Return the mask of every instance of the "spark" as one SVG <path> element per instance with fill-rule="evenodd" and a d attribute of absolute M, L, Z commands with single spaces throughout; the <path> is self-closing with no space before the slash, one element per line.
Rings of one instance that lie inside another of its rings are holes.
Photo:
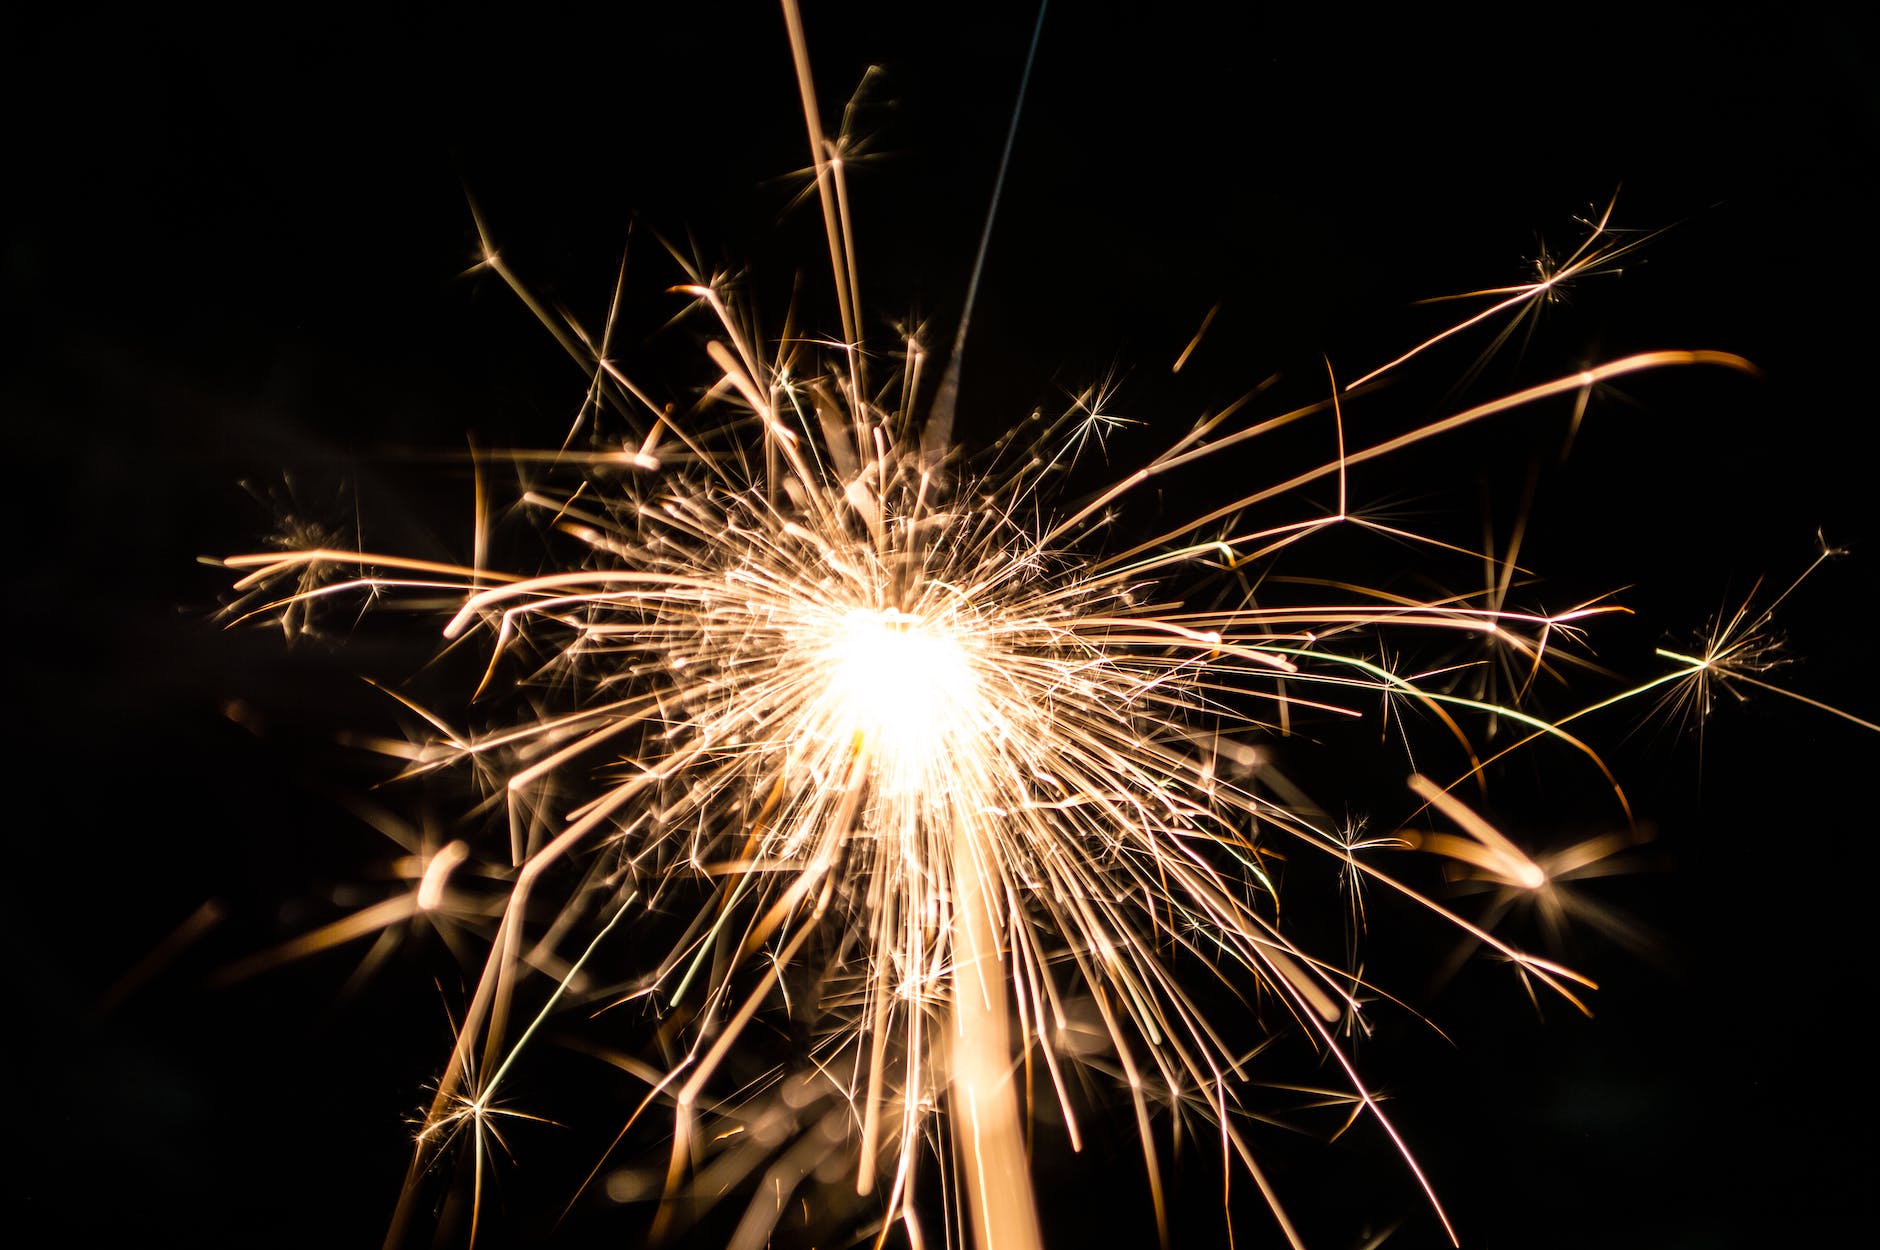
<path fill-rule="evenodd" d="M 1624 272 L 1621 260 L 1648 244 L 1660 231 L 1627 234 L 1614 229 L 1611 220 L 1619 199 L 1616 191 L 1603 209 L 1576 219 L 1585 232 L 1581 240 L 1563 259 L 1553 256 L 1543 241 L 1532 263 L 1535 278 L 1531 281 L 1438 297 L 1424 303 L 1489 300 L 1480 310 L 1349 383 L 1346 389 L 1354 391 L 1398 368 L 1424 352 L 1478 326 L 1504 318 L 1504 324 L 1482 356 L 1484 360 L 1500 349 L 1521 326 L 1531 328 L 1545 306 L 1563 301 L 1571 284 L 1586 277 Z M 1576 406 L 1573 423 L 1576 429 L 1584 409 Z"/>
<path fill-rule="evenodd" d="M 1772 625 L 1778 609 L 1826 562 L 1845 553 L 1821 539 L 1815 559 L 1781 592 L 1759 608 L 1755 602 L 1759 582 L 1733 611 L 1718 614 L 1700 654 L 1689 654 L 1661 647 L 1654 653 L 1681 666 L 1652 685 L 1670 684 L 1664 703 L 1677 714 L 1702 726 L 1712 712 L 1717 691 L 1726 689 L 1740 699 L 1746 696 L 1735 687 L 1739 684 L 1783 697 L 1840 718 L 1869 731 L 1880 732 L 1880 725 L 1820 700 L 1772 683 L 1765 675 L 1786 662 L 1784 640 Z"/>
<path fill-rule="evenodd" d="M 1036 1223 L 1020 1157 L 1016 1065 L 1036 1057 L 1072 1134 L 1079 1114 L 1066 1068 L 1079 1057 L 1057 1041 L 1078 999 L 1095 1007 L 1096 1048 L 1123 1073 L 1151 1178 L 1160 1173 L 1152 1112 L 1156 1089 L 1214 1091 L 1207 1107 L 1233 1153 L 1252 1169 L 1248 1072 L 1203 1013 L 1197 975 L 1282 1004 L 1349 1080 L 1353 1112 L 1374 1119 L 1422 1174 L 1339 1042 L 1358 981 L 1286 936 L 1261 862 L 1288 836 L 1375 888 L 1409 889 L 1356 856 L 1353 842 L 1247 754 L 1236 778 L 1195 732 L 1250 734 L 1306 710 L 1342 711 L 1351 693 L 1379 692 L 1454 714 L 1486 709 L 1563 738 L 1543 721 L 1390 673 L 1332 644 L 1350 629 L 1519 639 L 1535 660 L 1574 619 L 1381 597 L 1187 607 L 1158 588 L 1186 566 L 1292 544 L 1297 527 L 1233 527 L 1205 544 L 1185 537 L 1286 492 L 1263 488 L 1151 548 L 1089 556 L 1104 515 L 1089 505 L 1053 522 L 1037 455 L 1006 471 L 956 464 L 957 486 L 942 494 L 906 415 L 865 401 L 835 421 L 820 405 L 853 395 L 854 350 L 840 349 L 830 373 L 805 373 L 805 345 L 744 338 L 733 292 L 709 287 L 698 297 L 719 322 L 707 351 L 734 416 L 680 436 L 693 453 L 647 478 L 529 492 L 528 504 L 581 555 L 539 575 L 327 549 L 239 556 L 235 619 L 305 611 L 314 597 L 455 594 L 445 639 L 488 638 L 483 692 L 515 680 L 561 710 L 481 735 L 427 714 L 438 734 L 406 767 L 428 773 L 457 762 L 491 769 L 510 800 L 509 893 L 464 1022 L 420 1134 L 410 1193 L 457 1123 L 487 1124 L 488 1093 L 523 1047 L 509 1025 L 533 975 L 611 897 L 638 893 L 672 907 L 688 880 L 716 883 L 683 938 L 634 991 L 673 1008 L 691 1001 L 690 1039 L 651 1096 L 675 1107 L 661 1231 L 671 1232 L 686 1175 L 729 1131 L 704 1127 L 709 1090 L 757 1016 L 774 1004 L 836 1018 L 834 1051 L 849 1055 L 858 1191 L 886 1190 L 885 1215 L 918 1242 L 919 1157 L 944 1105 L 976 1245 L 1026 1244 Z M 436 909 L 470 852 L 455 840 L 424 861 L 411 890 L 306 937 L 294 949 L 320 949 Z M 1294 479 L 1315 480 L 1515 406 L 1573 390 L 1575 378 L 1477 407 Z M 1436 847 L 1523 883 L 1538 867 L 1459 806 L 1445 809 L 1475 839 Z M 1419 901 L 1569 999 L 1575 974 L 1526 954 L 1426 898 Z M 848 970 L 812 1008 L 798 1003 L 788 979 L 834 952 Z M 1728 358 L 1661 352 L 1613 363 L 1606 372 Z M 537 890 L 561 890 L 548 932 L 534 924 Z M 1088 427 L 1076 407 L 1039 444 Z M 359 570 L 309 589 L 309 569 Z M 561 973 L 550 998 L 577 995 L 573 972 Z M 754 419 L 762 455 L 734 440 Z M 477 1094 L 466 1092 L 477 1069 L 497 1073 Z M 1187 439 L 1152 470 L 1196 453 Z M 578 802 L 583 774 L 603 782 Z"/>
<path fill-rule="evenodd" d="M 1022 1250 L 1041 1243 L 1026 1162 L 1025 1127 L 1046 1101 L 1080 1145 L 1079 1069 L 1113 1072 L 1130 1103 L 1160 1225 L 1166 1229 L 1157 1116 L 1204 1120 L 1263 1192 L 1285 1237 L 1301 1244 L 1251 1140 L 1262 1082 L 1204 1005 L 1218 997 L 1273 1004 L 1325 1058 L 1337 1088 L 1293 1087 L 1384 1133 L 1454 1239 L 1433 1186 L 1348 1052 L 1369 988 L 1353 949 L 1341 964 L 1294 940 L 1269 865 L 1293 852 L 1319 856 L 1348 882 L 1353 936 L 1366 925 L 1365 891 L 1393 891 L 1509 961 L 1523 979 L 1582 1007 L 1587 978 L 1517 947 L 1358 854 L 1419 846 L 1512 891 L 1540 892 L 1607 859 L 1608 841 L 1536 858 L 1452 792 L 1485 768 L 1468 724 L 1507 721 L 1578 754 L 1625 799 L 1590 745 L 1517 703 L 1552 655 L 1610 604 L 1527 614 L 1506 607 L 1519 532 L 1482 595 L 1418 600 L 1336 581 L 1266 577 L 1273 556 L 1335 526 L 1443 547 L 1359 517 L 1347 504 L 1354 470 L 1526 406 L 1586 398 L 1599 383 L 1650 368 L 1749 365 L 1721 351 L 1643 352 L 1460 409 L 1404 434 L 1347 439 L 1364 384 L 1477 324 L 1522 315 L 1630 251 L 1600 216 L 1579 248 L 1528 284 L 1479 292 L 1492 306 L 1302 408 L 1256 417 L 1250 393 L 1089 499 L 1058 499 L 1065 462 L 1130 422 L 1111 411 L 1107 386 L 970 457 L 916 415 L 925 350 L 911 335 L 889 356 L 868 350 L 843 163 L 855 143 L 823 133 L 796 6 L 786 3 L 840 328 L 833 343 L 793 331 L 762 338 L 736 284 L 690 267 L 674 289 L 708 325 L 703 386 L 691 406 L 661 403 L 609 358 L 620 287 L 598 335 L 531 294 L 475 217 L 482 258 L 583 369 L 588 389 L 560 449 L 495 452 L 533 471 L 517 507 L 559 545 L 547 571 L 502 568 L 480 470 L 472 560 L 464 565 L 349 549 L 323 535 L 224 562 L 239 575 L 227 617 L 301 627 L 321 604 L 351 600 L 438 616 L 446 648 L 482 647 L 481 677 L 455 721 L 398 696 L 433 732 L 393 751 L 406 778 L 472 771 L 500 828 L 413 850 L 400 892 L 240 966 L 244 972 L 416 921 L 493 920 L 462 1021 L 420 1127 L 391 1242 L 417 1217 L 426 1174 L 467 1130 L 474 1154 L 473 1232 L 499 1137 L 497 1092 L 553 1015 L 595 1018 L 628 1001 L 659 1015 L 663 1064 L 617 1059 L 649 1086 L 619 1139 L 656 1108 L 671 1119 L 669 1158 L 655 1176 L 596 1164 L 581 1188 L 658 1198 L 654 1237 L 681 1236 L 700 1195 L 752 1194 L 731 1245 L 763 1246 L 802 1185 L 834 1159 L 853 1194 L 878 1202 L 878 1236 L 927 1245 L 922 1216 L 951 1209 L 978 1250 Z M 1372 836 L 1328 817 L 1251 745 L 1307 716 L 1357 719 L 1382 697 L 1393 715 L 1420 706 L 1465 747 L 1472 767 L 1447 785 L 1413 775 L 1410 789 L 1460 832 Z M 1181 470 L 1313 419 L 1324 423 L 1329 457 L 1140 539 L 1114 539 L 1117 511 Z M 1417 638 L 1466 638 L 1521 661 L 1509 704 L 1463 694 L 1449 665 L 1410 676 L 1366 658 L 1359 636 L 1392 650 Z M 761 1018 L 796 1020 L 811 1037 L 804 1063 L 741 1076 Z M 1697 678 L 1757 672 L 1737 616 L 1702 659 L 1661 652 Z M 1332 478 L 1338 507 L 1326 516 L 1265 516 Z M 501 888 L 493 909 L 455 884 L 470 875 Z M 629 930 L 659 943 L 619 952 L 609 940 Z M 589 977 L 601 954 L 632 974 Z"/>

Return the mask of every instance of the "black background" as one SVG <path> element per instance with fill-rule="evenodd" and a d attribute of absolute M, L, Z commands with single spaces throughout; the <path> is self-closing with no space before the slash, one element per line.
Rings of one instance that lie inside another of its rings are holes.
<path fill-rule="evenodd" d="M 765 4 L 652 12 L 275 9 L 239 17 L 81 9 L 34 26 L 16 47 L 7 158 L 8 716 L 16 739 L 8 890 L 15 959 L 9 1136 L 32 1160 L 8 1179 L 19 1219 L 53 1219 L 76 1242 L 147 1234 L 197 1245 L 370 1244 L 383 1228 L 450 999 L 409 968 L 341 1001 L 346 957 L 322 958 L 225 991 L 199 988 L 205 972 L 327 915 L 307 903 L 382 850 L 332 797 L 358 781 L 329 738 L 377 705 L 346 673 L 396 671 L 402 653 L 374 636 L 336 655 L 210 624 L 223 576 L 194 558 L 251 547 L 276 519 L 240 483 L 331 521 L 363 502 L 390 536 L 447 555 L 468 541 L 469 492 L 459 471 L 413 464 L 398 451 L 559 440 L 582 383 L 477 259 L 464 188 L 475 194 L 512 266 L 593 318 L 635 215 L 636 327 L 674 389 L 705 376 L 651 333 L 678 306 L 653 231 L 751 275 L 774 309 L 802 273 L 806 315 L 827 327 L 817 215 L 787 208 L 806 146 L 782 18 Z M 1527 556 L 1553 605 L 1620 587 L 1639 616 L 1602 643 L 1602 659 L 1642 672 L 1655 642 L 1689 643 L 1719 607 L 1807 565 L 1819 530 L 1848 548 L 1785 609 L 1786 685 L 1873 718 L 1880 711 L 1865 613 L 1879 553 L 1866 448 L 1873 411 L 1866 276 L 1880 120 L 1874 53 L 1843 20 L 1797 5 L 1457 17 L 1064 3 L 1047 22 L 969 352 L 961 434 L 978 439 L 1116 368 L 1123 411 L 1150 424 L 1113 448 L 1123 465 L 1274 371 L 1301 395 L 1323 384 L 1322 351 L 1347 378 L 1442 324 L 1414 299 L 1522 279 L 1526 257 L 1576 238 L 1570 218 L 1619 195 L 1618 222 L 1671 229 L 1624 269 L 1551 308 L 1524 360 L 1492 363 L 1484 387 L 1654 347 L 1712 347 L 1748 355 L 1765 376 L 1688 371 L 1636 380 L 1597 400 L 1564 470 L 1557 411 L 1365 472 L 1352 488 L 1478 536 L 1484 492 L 1504 535 L 1531 459 L 1543 464 Z M 1470 1246 L 1742 1246 L 1812 1242 L 1860 1229 L 1872 1174 L 1864 1066 L 1874 738 L 1837 719 L 1760 695 L 1722 704 L 1704 739 L 1607 721 L 1613 758 L 1658 837 L 1652 871 L 1608 891 L 1658 933 L 1655 959 L 1582 937 L 1571 954 L 1603 984 L 1591 1022 L 1552 1005 L 1541 1022 L 1506 975 L 1476 967 L 1437 994 L 1402 985 L 1458 1045 L 1399 1029 L 1373 1068 Z M 854 171 L 870 332 L 912 315 L 950 336 L 1030 33 L 1030 15 L 984 5 L 915 12 L 810 4 L 807 22 L 826 119 L 872 62 L 886 67 L 865 117 L 877 156 Z M 1335 1148 L 1275 1137 L 1273 1165 L 1318 1247 L 1346 1247 L 1404 1215 L 1394 1247 L 1441 1242 L 1400 1167 L 1361 1132 Z M 1114 1144 L 1048 1170 L 1049 1242 L 1150 1244 L 1154 1229 L 1124 1128 Z M 211 897 L 230 918 L 201 944 L 101 1013 L 97 1004 L 166 932 Z M 1176 1244 L 1225 1244 L 1206 1152 L 1176 1165 Z M 1437 414 L 1442 386 L 1369 400 L 1384 430 Z M 1223 310 L 1181 380 L 1165 369 L 1217 300 Z M 1275 1243 L 1255 1196 L 1240 1196 L 1239 1245 Z M 1529 777 L 1536 827 L 1577 804 Z M 1256 462 L 1190 484 L 1199 499 L 1262 476 Z M 1427 365 L 1439 383 L 1466 370 L 1480 339 Z M 258 737 L 221 714 L 238 697 L 271 726 Z M 1412 970 L 1444 950 L 1422 938 L 1399 957 Z M 594 1224 L 630 1245 L 638 1224 Z"/>

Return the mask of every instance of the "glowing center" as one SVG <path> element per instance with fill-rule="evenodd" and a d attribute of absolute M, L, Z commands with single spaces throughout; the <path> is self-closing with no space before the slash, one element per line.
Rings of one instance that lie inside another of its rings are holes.
<path fill-rule="evenodd" d="M 893 610 L 856 609 L 841 618 L 831 658 L 830 697 L 847 732 L 856 737 L 901 783 L 914 783 L 942 748 L 973 682 L 969 661 L 959 639 L 910 615 Z"/>

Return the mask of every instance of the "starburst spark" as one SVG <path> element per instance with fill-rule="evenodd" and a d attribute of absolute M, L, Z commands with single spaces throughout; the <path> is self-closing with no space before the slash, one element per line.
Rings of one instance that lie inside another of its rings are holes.
<path fill-rule="evenodd" d="M 518 714 L 420 712 L 433 735 L 399 753 L 407 778 L 464 770 L 485 781 L 502 836 L 448 843 L 415 871 L 410 899 L 316 935 L 322 947 L 442 909 L 467 857 L 506 886 L 464 1019 L 423 1122 L 392 1237 L 399 1237 L 440 1154 L 472 1128 L 477 1210 L 503 1082 L 552 1016 L 653 1003 L 672 1051 L 622 1132 L 656 1107 L 673 1116 L 655 1235 L 676 1234 L 700 1195 L 757 1191 L 730 1244 L 762 1247 L 793 1190 L 836 1158 L 857 1195 L 879 1194 L 879 1230 L 925 1245 L 922 1157 L 939 1157 L 946 1209 L 980 1250 L 1038 1244 L 1022 1136 L 1034 1059 L 1073 1146 L 1080 1144 L 1076 1064 L 1117 1073 L 1129 1098 L 1161 1223 L 1158 1117 L 1164 1106 L 1209 1124 L 1262 1190 L 1288 1239 L 1300 1243 L 1246 1133 L 1261 1086 L 1252 1063 L 1208 1014 L 1214 994 L 1276 1002 L 1339 1072 L 1348 1107 L 1390 1136 L 1448 1229 L 1440 1202 L 1340 1040 L 1360 1009 L 1361 976 L 1298 942 L 1281 922 L 1270 864 L 1290 843 L 1370 886 L 1400 892 L 1574 1003 L 1589 981 L 1517 947 L 1381 871 L 1249 746 L 1308 713 L 1350 718 L 1379 696 L 1423 706 L 1467 742 L 1461 718 L 1496 715 L 1598 761 L 1558 723 L 1457 693 L 1443 675 L 1406 679 L 1367 659 L 1368 639 L 1438 634 L 1509 644 L 1533 664 L 1603 606 L 1550 615 L 1357 591 L 1297 601 L 1219 587 L 1334 526 L 1390 531 L 1345 507 L 1350 470 L 1497 415 L 1667 365 L 1747 366 L 1724 352 L 1662 351 L 1630 356 L 1453 413 L 1407 433 L 1349 448 L 1337 383 L 1324 401 L 1253 420 L 1242 403 L 1207 416 L 1157 458 L 1086 500 L 1059 500 L 1060 465 L 1105 420 L 1090 403 L 1018 429 L 983 456 L 935 455 L 918 410 L 923 354 L 911 343 L 884 383 L 863 345 L 839 141 L 822 140 L 804 67 L 804 91 L 844 333 L 833 346 L 793 331 L 765 340 L 730 282 L 693 271 L 677 290 L 711 319 L 709 385 L 689 411 L 656 403 L 607 356 L 615 309 L 598 336 L 531 296 L 486 240 L 483 264 L 514 288 L 588 373 L 591 398 L 620 412 L 633 435 L 516 459 L 544 467 L 519 502 L 563 547 L 550 572 L 507 571 L 490 563 L 485 508 L 467 566 L 320 546 L 239 556 L 233 619 L 304 623 L 321 601 L 375 600 L 428 612 L 446 600 L 448 646 L 487 640 L 475 701 Z M 1141 541 L 1113 539 L 1111 518 L 1149 483 L 1310 419 L 1327 423 L 1338 454 Z M 764 1082 L 801 1115 L 780 1130 L 776 1104 L 726 1080 L 758 1017 L 782 1010 L 817 1026 L 808 1064 Z M 1548 870 L 1433 782 L 1415 789 L 1470 836 L 1429 839 L 1435 849 L 1531 891 Z M 669 938 L 625 988 L 587 969 L 634 918 Z M 1259 524 L 1249 519 L 1328 480 L 1339 488 L 1335 512 Z M 1497 309 L 1546 298 L 1552 281 L 1522 288 Z"/>
<path fill-rule="evenodd" d="M 1087 999 L 1132 1093 L 1152 1176 L 1151 1087 L 1198 1097 L 1248 1168 L 1258 1167 L 1236 1123 L 1248 1073 L 1203 1014 L 1189 977 L 1273 993 L 1342 1065 L 1359 1101 L 1382 1117 L 1332 1031 L 1356 1005 L 1349 976 L 1294 943 L 1276 922 L 1261 863 L 1277 835 L 1288 835 L 1388 885 L 1307 812 L 1221 767 L 1223 737 L 1256 735 L 1309 707 L 1343 713 L 1352 693 L 1383 691 L 1440 709 L 1474 701 L 1388 674 L 1331 642 L 1359 629 L 1541 638 L 1570 621 L 1452 604 L 1340 602 L 1195 608 L 1160 598 L 1159 584 L 1201 561 L 1236 561 L 1353 518 L 1341 515 L 1094 558 L 1082 554 L 1104 526 L 1094 503 L 1041 528 L 1021 522 L 1046 508 L 1029 458 L 1015 470 L 966 476 L 943 502 L 901 415 L 856 396 L 839 371 L 807 384 L 801 344 L 781 344 L 770 368 L 736 333 L 729 295 L 703 287 L 726 335 L 710 354 L 749 411 L 717 427 L 725 439 L 756 418 L 762 455 L 692 437 L 686 453 L 605 498 L 589 485 L 524 498 L 587 553 L 579 565 L 534 576 L 327 550 L 232 557 L 250 616 L 305 609 L 310 595 L 459 595 L 445 637 L 491 636 L 487 690 L 518 665 L 568 709 L 483 735 L 450 728 L 406 763 L 410 774 L 493 760 L 509 816 L 511 888 L 485 969 L 420 1145 L 426 1153 L 466 1105 L 483 1106 L 526 1038 L 509 1036 L 530 971 L 605 901 L 632 887 L 661 903 L 698 878 L 720 883 L 710 903 L 637 991 L 675 1005 L 701 995 L 696 1035 L 658 1085 L 678 1108 L 670 1182 L 680 1184 L 713 1075 L 813 944 L 853 967 L 846 1039 L 859 1137 L 857 1185 L 889 1176 L 888 1212 L 913 1220 L 916 1158 L 939 1100 L 963 985 L 1018 1020 L 1020 1053 L 1040 1057 L 1075 1139 L 1077 1115 L 1056 1037 L 1071 1026 L 1068 999 Z M 1564 992 L 1576 977 L 1451 916 L 1540 981 Z M 601 792 L 563 814 L 564 779 L 593 762 L 607 775 Z M 551 878 L 564 892 L 548 934 L 531 926 L 537 884 Z M 1603 366 L 1600 376 L 1707 357 L 1665 352 Z M 492 1077 L 472 1104 L 459 1091 L 478 1044 Z M 1012 1055 L 996 1044 L 975 1069 L 1009 1089 Z M 1513 406 L 1497 400 L 1427 428 L 1425 437 Z M 1194 453 L 1192 438 L 1129 480 L 1137 483 Z M 1386 443 L 1325 465 L 1315 479 L 1393 449 Z M 308 566 L 360 570 L 303 590 Z M 436 893 L 444 868 L 425 872 L 413 905 Z M 1573 378 L 1519 398 L 1566 393 L 1597 379 Z M 854 404 L 841 428 L 828 421 L 832 394 Z M 961 975 L 991 960 L 997 977 Z"/>

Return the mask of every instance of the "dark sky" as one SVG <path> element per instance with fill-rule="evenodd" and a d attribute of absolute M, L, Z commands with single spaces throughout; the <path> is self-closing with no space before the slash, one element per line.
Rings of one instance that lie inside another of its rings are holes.
<path fill-rule="evenodd" d="M 18 1210 L 56 1220 L 74 1242 L 141 1234 L 205 1245 L 372 1244 L 403 1168 L 405 1126 L 440 1050 L 441 998 L 420 969 L 396 969 L 344 1002 L 345 959 L 314 961 L 229 990 L 202 989 L 205 973 L 324 915 L 304 901 L 356 873 L 377 849 L 335 798 L 361 775 L 327 740 L 376 704 L 349 674 L 399 662 L 396 646 L 369 632 L 350 653 L 287 653 L 276 634 L 222 635 L 208 620 L 223 583 L 194 559 L 255 544 L 279 507 L 344 519 L 358 502 L 388 532 L 448 553 L 468 531 L 465 481 L 400 452 L 559 441 L 582 381 L 476 258 L 467 187 L 516 269 L 574 309 L 598 310 L 630 228 L 641 349 L 676 392 L 704 375 L 672 357 L 659 235 L 749 272 L 758 297 L 779 308 L 800 274 L 805 314 L 828 325 L 816 214 L 789 206 L 806 144 L 782 20 L 769 5 L 696 5 L 683 13 L 258 10 L 246 16 L 90 10 L 38 21 L 15 46 L 3 271 L 10 328 L 0 393 L 12 447 L 9 707 L 18 747 L 9 892 L 17 951 L 13 1138 L 34 1160 L 12 1180 Z M 1774 680 L 1872 719 L 1880 712 L 1863 612 L 1880 555 L 1868 458 L 1875 321 L 1863 283 L 1880 169 L 1880 65 L 1849 23 L 1806 5 L 1648 7 L 1619 16 L 1557 6 L 1479 23 L 1414 11 L 1361 19 L 1351 7 L 1061 5 L 1047 20 L 968 354 L 961 434 L 978 439 L 1114 370 L 1122 409 L 1148 426 L 1114 448 L 1119 465 L 1275 372 L 1277 399 L 1361 372 L 1442 324 L 1418 299 L 1524 279 L 1530 257 L 1577 240 L 1573 218 L 1617 199 L 1615 223 L 1665 234 L 1548 311 L 1527 347 L 1489 362 L 1471 395 L 1654 347 L 1720 348 L 1755 360 L 1763 377 L 1689 371 L 1640 379 L 1597 399 L 1564 467 L 1557 411 L 1354 477 L 1353 491 L 1477 539 L 1485 500 L 1503 535 L 1536 469 L 1528 551 L 1536 602 L 1565 603 L 1618 588 L 1638 614 L 1600 646 L 1613 667 L 1644 672 L 1653 644 L 1691 642 L 1719 607 L 1801 572 L 1821 532 L 1852 553 L 1821 570 L 1779 618 L 1793 658 Z M 1402 986 L 1455 1040 L 1454 1050 L 1402 1028 L 1375 1056 L 1400 1116 L 1472 1247 L 1810 1245 L 1864 1227 L 1873 1166 L 1856 1013 L 1866 997 L 1874 737 L 1771 695 L 1722 702 L 1704 740 L 1614 717 L 1600 731 L 1656 839 L 1646 872 L 1606 892 L 1657 934 L 1651 959 L 1582 934 L 1571 954 L 1604 985 L 1590 1022 L 1552 1004 L 1540 1022 L 1505 975 L 1477 966 L 1437 994 L 1411 976 Z M 825 119 L 876 63 L 862 114 L 874 155 L 855 170 L 860 261 L 872 332 L 912 316 L 950 337 L 1029 40 L 1031 15 L 970 3 L 913 14 L 810 4 L 807 20 Z M 1343 1250 L 1403 1214 L 1392 1248 L 1440 1244 L 1399 1167 L 1370 1139 L 1333 1149 L 1276 1138 L 1275 1161 L 1319 1247 Z M 1132 1157 L 1122 1149 L 1061 1167 L 1046 1200 L 1050 1245 L 1154 1236 Z M 1437 415 L 1487 340 L 1473 339 L 1351 412 L 1385 430 Z M 229 919 L 106 1011 L 98 1004 L 159 940 L 209 898 Z M 1214 1163 L 1198 1151 L 1176 1166 L 1177 1244 L 1215 1244 Z M 1223 466 L 1190 484 L 1198 499 L 1263 478 L 1260 463 Z M 1581 802 L 1526 775 L 1537 828 Z M 1222 311 L 1180 380 L 1166 368 L 1216 303 Z M 1240 1246 L 1274 1243 L 1251 1196 L 1238 1204 Z M 220 714 L 234 698 L 275 726 L 258 738 Z"/>

